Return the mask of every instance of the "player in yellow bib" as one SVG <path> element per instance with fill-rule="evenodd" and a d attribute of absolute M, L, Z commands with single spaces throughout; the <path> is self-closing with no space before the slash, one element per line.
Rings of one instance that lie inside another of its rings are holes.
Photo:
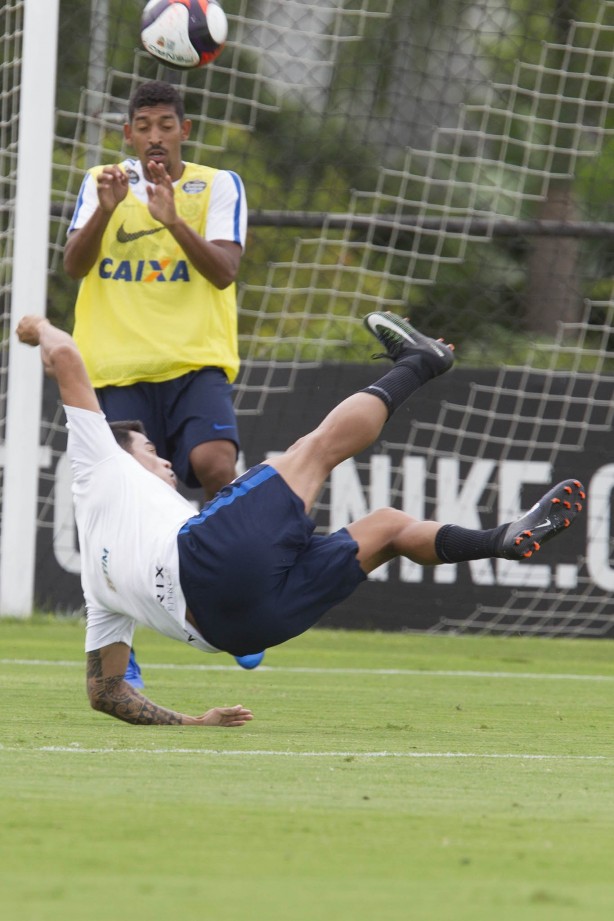
<path fill-rule="evenodd" d="M 94 266 L 83 279 L 77 302 L 75 334 L 95 388 L 110 386 L 123 387 L 142 381 L 165 382 L 206 366 L 222 369 L 228 380 L 233 382 L 238 370 L 236 302 L 234 284 L 220 289 L 197 269 L 169 228 L 154 219 L 148 204 L 138 198 L 134 190 L 147 184 L 140 161 L 126 160 L 119 166 L 123 176 L 117 179 L 120 189 L 126 188 L 126 196 L 109 215 Z M 183 233 L 197 236 L 204 244 L 213 187 L 218 177 L 231 186 L 228 190 L 233 209 L 240 200 L 238 178 L 234 174 L 186 163 L 181 176 L 172 192 L 173 218 L 181 222 Z M 86 191 L 107 180 L 106 167 L 95 167 L 88 175 Z M 70 258 L 71 241 L 78 238 L 71 235 L 67 248 L 67 262 Z M 235 231 L 230 221 L 226 230 L 229 235 Z M 81 204 L 76 213 L 77 219 L 85 207 Z"/>
<path fill-rule="evenodd" d="M 86 174 L 69 230 L 63 261 L 69 276 L 82 279 L 75 310 L 74 336 L 107 419 L 140 418 L 159 454 L 171 461 L 179 477 L 191 487 L 200 484 L 209 498 L 234 477 L 238 440 L 230 388 L 239 368 L 235 284 L 246 236 L 247 208 L 243 185 L 236 173 L 182 161 L 181 145 L 189 136 L 192 122 L 185 117 L 181 98 L 173 86 L 155 81 L 143 84 L 132 97 L 124 133 L 136 156 L 116 165 L 95 167 Z"/>
<path fill-rule="evenodd" d="M 182 161 L 182 145 L 192 130 L 179 93 L 170 84 L 154 81 L 141 85 L 131 99 L 124 135 L 136 155 L 118 164 L 93 167 L 84 178 L 64 249 L 64 266 L 70 277 L 82 279 L 75 309 L 74 336 L 107 421 L 139 419 L 160 456 L 169 459 L 179 478 L 190 487 L 201 485 L 208 499 L 234 478 L 240 439 L 232 402 L 232 385 L 239 368 L 235 282 L 245 244 L 248 208 L 242 181 L 236 173 Z"/>

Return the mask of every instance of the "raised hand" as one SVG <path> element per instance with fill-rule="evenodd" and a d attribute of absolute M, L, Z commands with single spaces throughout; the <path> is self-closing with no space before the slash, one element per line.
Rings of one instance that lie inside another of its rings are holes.
<path fill-rule="evenodd" d="M 16 334 L 20 342 L 33 346 L 40 345 L 40 326 L 48 321 L 43 317 L 38 315 L 27 315 L 21 318 L 16 329 Z"/>
<path fill-rule="evenodd" d="M 178 218 L 175 206 L 173 184 L 170 176 L 163 163 L 150 160 L 147 165 L 147 171 L 153 184 L 147 186 L 148 206 L 151 216 L 156 220 L 168 227 L 176 222 Z"/>
<path fill-rule="evenodd" d="M 127 174 L 117 165 L 105 166 L 97 178 L 97 186 L 99 205 L 102 211 L 109 214 L 113 212 L 119 203 L 126 197 L 128 189 L 129 182 Z"/>

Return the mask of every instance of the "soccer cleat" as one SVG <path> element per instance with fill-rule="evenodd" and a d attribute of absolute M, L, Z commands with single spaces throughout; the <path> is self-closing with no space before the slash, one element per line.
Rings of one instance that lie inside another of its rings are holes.
<path fill-rule="evenodd" d="M 266 652 L 263 651 L 255 654 L 250 654 L 242 656 L 236 656 L 234 657 L 237 663 L 244 669 L 253 669 L 259 666 L 263 659 Z"/>
<path fill-rule="evenodd" d="M 387 312 L 375 312 L 367 315 L 364 319 L 365 326 L 378 340 L 386 350 L 383 356 L 378 355 L 373 357 L 386 357 L 396 362 L 402 359 L 418 355 L 427 359 L 428 365 L 431 369 L 434 377 L 442 374 L 450 368 L 454 361 L 453 347 L 426 336 L 419 332 L 407 321 Z"/>
<path fill-rule="evenodd" d="M 134 650 L 131 649 L 127 668 L 124 676 L 124 680 L 137 690 L 144 689 L 144 682 L 142 677 L 141 670 L 136 660 Z"/>
<path fill-rule="evenodd" d="M 582 503 L 586 496 L 583 486 L 577 479 L 570 479 L 559 483 L 547 493 L 527 512 L 509 525 L 503 534 L 497 555 L 506 559 L 519 560 L 530 557 L 540 549 L 541 545 L 571 525 L 577 515 L 582 509 Z"/>

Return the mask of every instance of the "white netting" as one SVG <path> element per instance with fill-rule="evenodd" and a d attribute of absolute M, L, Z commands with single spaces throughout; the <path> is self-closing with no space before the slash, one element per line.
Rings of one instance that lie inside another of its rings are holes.
<path fill-rule="evenodd" d="M 23 3 L 5 4 L 2 11 L 2 29 L 0 63 L 0 345 L 2 349 L 2 357 L 0 361 L 0 446 L 4 441 L 4 427 L 6 414 L 7 356 L 6 344 L 10 325 L 10 291 L 14 228 L 14 205 L 16 190 L 19 86 L 22 30 L 23 26 Z M 0 447 L 0 462 L 2 456 Z"/>
<path fill-rule="evenodd" d="M 237 409 L 243 417 L 273 411 L 272 395 L 293 391 L 302 374 L 327 362 L 364 362 L 373 349 L 360 322 L 366 312 L 384 307 L 407 313 L 429 332 L 445 331 L 456 342 L 460 367 L 500 368 L 496 384 L 476 384 L 463 404 L 444 403 L 436 421 L 414 425 L 405 442 L 383 443 L 394 459 L 393 478 L 402 474 L 397 455 L 422 455 L 434 484 L 437 457 L 454 454 L 465 465 L 480 457 L 561 463 L 607 435 L 612 424 L 608 390 L 612 375 L 614 108 L 614 0 L 535 5 L 527 0 L 412 0 L 225 0 L 231 30 L 226 50 L 212 66 L 186 75 L 159 68 L 137 45 L 141 0 L 62 0 L 50 257 L 50 290 L 53 315 L 69 328 L 76 287 L 63 274 L 60 255 L 84 169 L 93 163 L 114 161 L 124 152 L 121 131 L 129 95 L 141 81 L 155 77 L 178 82 L 194 125 L 186 157 L 234 169 L 244 178 L 251 210 L 251 229 L 239 287 L 242 369 L 237 388 Z M 581 564 L 575 593 L 513 593 L 502 611 L 481 607 L 473 617 L 445 620 L 453 629 L 544 630 L 551 615 L 552 630 L 593 631 L 592 620 L 608 624 L 608 607 Z M 4 201 L 12 200 L 16 135 L 20 3 L 3 6 L 2 142 Z M 11 253 L 11 206 L 2 209 L 2 297 L 6 305 Z M 41 496 L 41 528 L 51 528 L 52 501 Z M 497 485 L 488 486 L 481 503 L 487 512 L 497 505 Z M 62 422 L 48 422 L 44 440 L 50 444 Z M 326 528 L 328 490 L 319 505 Z M 41 482 L 53 488 L 53 463 Z M 504 435 L 495 425 L 496 419 L 508 423 Z M 546 233 L 565 224 L 559 236 Z"/>

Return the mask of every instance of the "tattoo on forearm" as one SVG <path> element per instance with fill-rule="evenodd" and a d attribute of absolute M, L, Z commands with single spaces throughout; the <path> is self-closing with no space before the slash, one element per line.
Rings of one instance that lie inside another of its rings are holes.
<path fill-rule="evenodd" d="M 95 651 L 87 653 L 86 662 L 86 675 L 88 683 L 92 679 L 102 678 L 102 663 L 99 650 L 95 650 Z"/>
<path fill-rule="evenodd" d="M 123 676 L 103 677 L 100 650 L 87 652 L 87 665 L 86 669 L 88 697 L 94 708 L 129 723 L 147 725 L 181 725 L 184 719 L 180 713 L 160 707 L 140 693 L 125 681 Z"/>

